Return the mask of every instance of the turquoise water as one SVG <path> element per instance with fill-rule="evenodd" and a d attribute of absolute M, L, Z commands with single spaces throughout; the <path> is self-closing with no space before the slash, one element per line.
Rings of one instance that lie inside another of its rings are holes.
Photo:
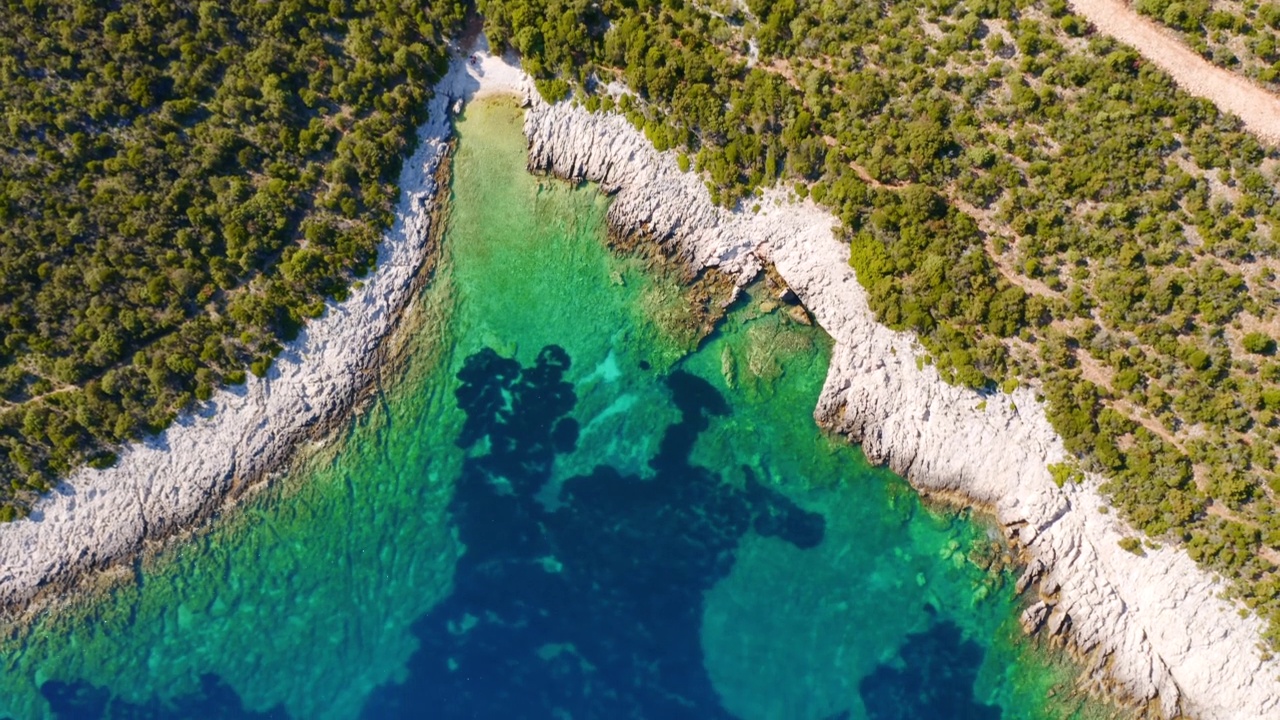
<path fill-rule="evenodd" d="M 407 364 L 360 419 L 285 480 L 217 525 L 143 563 L 114 587 L 0 639 L 0 717 L 416 717 L 1067 718 L 1110 713 L 1072 693 L 1075 668 L 1018 637 L 1009 571 L 985 526 L 962 515 L 927 510 L 901 479 L 868 465 L 857 449 L 819 433 L 811 418 L 831 346 L 821 331 L 798 323 L 758 287 L 737 302 L 712 338 L 689 352 L 687 303 L 678 284 L 604 249 L 605 200 L 598 192 L 526 175 L 518 111 L 506 102 L 473 103 L 460 126 L 451 211 L 441 266 L 413 312 Z"/>

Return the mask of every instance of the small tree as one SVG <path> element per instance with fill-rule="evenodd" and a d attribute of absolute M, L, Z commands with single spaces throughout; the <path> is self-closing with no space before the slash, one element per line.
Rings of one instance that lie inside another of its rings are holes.
<path fill-rule="evenodd" d="M 1251 332 L 1242 337 L 1242 345 L 1246 351 L 1254 354 L 1265 355 L 1271 355 L 1275 353 L 1276 349 L 1276 343 L 1274 339 L 1262 332 Z"/>

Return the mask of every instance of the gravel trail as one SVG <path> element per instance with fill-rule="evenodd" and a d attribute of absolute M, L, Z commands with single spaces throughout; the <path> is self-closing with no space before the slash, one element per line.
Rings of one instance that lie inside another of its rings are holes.
<path fill-rule="evenodd" d="M 1273 145 L 1280 145 L 1280 97 L 1242 76 L 1215 65 L 1192 51 L 1170 32 L 1157 26 L 1153 21 L 1143 17 L 1121 0 L 1069 0 L 1071 6 L 1094 25 L 1096 29 L 1133 47 L 1145 58 L 1169 74 L 1184 91 L 1213 102 L 1219 110 L 1239 117 L 1248 130 Z"/>

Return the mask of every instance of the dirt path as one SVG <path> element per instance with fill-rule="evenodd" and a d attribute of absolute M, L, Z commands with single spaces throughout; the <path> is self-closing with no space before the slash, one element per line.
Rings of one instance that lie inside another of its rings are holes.
<path fill-rule="evenodd" d="M 1100 31 L 1134 47 L 1148 60 L 1172 76 L 1180 87 L 1191 94 L 1210 100 L 1222 111 L 1231 113 L 1241 118 L 1249 131 L 1274 144 L 1280 144 L 1280 98 L 1243 77 L 1212 64 L 1189 49 L 1171 34 L 1164 31 L 1129 7 L 1121 0 L 1068 0 L 1074 9 L 1090 21 Z"/>

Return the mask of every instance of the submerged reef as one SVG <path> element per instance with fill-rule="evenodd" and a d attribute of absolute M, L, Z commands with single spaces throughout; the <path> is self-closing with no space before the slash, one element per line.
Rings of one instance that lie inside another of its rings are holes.
<path fill-rule="evenodd" d="M 911 634 L 899 652 L 901 663 L 885 663 L 862 680 L 859 687 L 869 720 L 913 720 L 927 718 L 950 718 L 954 720 L 1001 720 L 1000 708 L 974 701 L 972 691 L 984 653 L 977 643 L 963 638 L 960 628 L 952 622 L 939 622 L 924 632 Z"/>
<path fill-rule="evenodd" d="M 220 678 L 210 673 L 200 677 L 200 690 L 165 702 L 157 698 L 141 703 L 133 703 L 113 695 L 109 690 L 82 681 L 73 683 L 50 681 L 41 685 L 41 692 L 48 702 L 53 716 L 58 720 L 96 720 L 101 717 L 116 720 L 185 720 L 189 718 L 201 718 L 205 720 L 264 720 L 287 717 L 283 710 L 275 708 L 262 712 L 253 712 L 245 709 L 239 695 Z"/>
<path fill-rule="evenodd" d="M 528 368 L 487 348 L 469 358 L 459 373 L 458 405 L 467 415 L 457 443 L 474 453 L 465 463 L 451 508 L 458 535 L 467 548 L 457 569 L 454 594 L 414 626 L 421 644 L 402 686 L 381 688 L 366 707 L 366 717 L 413 716 L 430 707 L 436 717 L 599 717 L 728 718 L 705 670 L 699 638 L 705 592 L 730 572 L 739 540 L 750 531 L 779 538 L 804 550 L 823 541 L 826 521 L 758 482 L 748 469 L 744 486 L 736 487 L 712 469 L 689 464 L 693 445 L 714 416 L 729 413 L 728 402 L 704 379 L 677 369 L 664 379 L 681 419 L 665 429 L 657 454 L 649 460 L 650 477 L 624 474 L 606 464 L 564 482 L 557 497 L 546 497 L 556 456 L 575 451 L 579 426 L 569 415 L 577 401 L 573 386 L 563 379 L 571 361 L 563 349 L 549 345 Z"/>

